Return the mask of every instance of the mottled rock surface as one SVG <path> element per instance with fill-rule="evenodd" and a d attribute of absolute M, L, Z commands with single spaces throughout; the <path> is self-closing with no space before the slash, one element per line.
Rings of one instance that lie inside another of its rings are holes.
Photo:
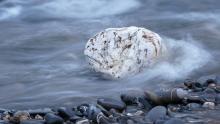
<path fill-rule="evenodd" d="M 162 40 L 158 34 L 144 28 L 134 27 L 125 27 L 123 28 L 112 28 L 106 29 L 95 35 L 94 37 L 90 38 L 86 45 L 84 53 L 88 59 L 89 63 L 94 70 L 102 73 L 111 77 L 116 78 L 126 77 L 127 75 L 134 74 L 143 70 L 143 68 L 148 67 L 154 63 L 155 63 L 156 59 L 161 56 L 165 48 L 163 44 L 162 45 Z"/>

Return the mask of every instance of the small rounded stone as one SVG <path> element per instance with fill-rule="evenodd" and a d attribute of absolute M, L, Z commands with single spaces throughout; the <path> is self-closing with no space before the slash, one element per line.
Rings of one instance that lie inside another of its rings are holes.
<path fill-rule="evenodd" d="M 35 119 L 39 120 L 43 120 L 43 117 L 37 114 L 35 117 Z"/>
<path fill-rule="evenodd" d="M 162 120 L 166 118 L 167 110 L 164 106 L 157 106 L 153 108 L 147 113 L 148 114 L 144 117 L 146 118 L 150 118 L 149 119 L 154 122 L 157 120 Z"/>
<path fill-rule="evenodd" d="M 15 113 L 13 119 L 14 117 L 14 121 L 18 121 L 19 122 L 23 120 L 27 120 L 30 119 L 30 114 L 28 112 L 24 111 L 19 111 Z"/>
<path fill-rule="evenodd" d="M 191 103 L 187 104 L 188 109 L 191 110 L 197 110 L 201 108 L 201 105 L 197 103 Z"/>
<path fill-rule="evenodd" d="M 205 102 L 203 105 L 204 108 L 214 109 L 215 107 L 215 103 L 211 102 Z"/>

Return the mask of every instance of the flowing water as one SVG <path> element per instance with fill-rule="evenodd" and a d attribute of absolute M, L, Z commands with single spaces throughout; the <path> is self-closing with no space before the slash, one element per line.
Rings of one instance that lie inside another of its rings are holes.
<path fill-rule="evenodd" d="M 0 0 L 0 107 L 5 108 L 21 108 L 19 109 L 61 106 L 69 106 L 85 102 L 94 102 L 97 97 L 118 97 L 120 93 L 133 90 L 146 89 L 158 89 L 175 85 L 183 79 L 188 78 L 196 78 L 207 75 L 216 74 L 220 74 L 220 0 L 125 0 Z M 96 33 L 106 28 L 115 27 L 123 27 L 126 26 L 139 26 L 147 28 L 160 34 L 163 38 L 167 46 L 169 53 L 168 59 L 160 62 L 156 65 L 135 76 L 126 79 L 116 80 L 106 80 L 101 78 L 100 74 L 95 73 L 90 70 L 83 54 L 84 47 L 88 39 Z"/>

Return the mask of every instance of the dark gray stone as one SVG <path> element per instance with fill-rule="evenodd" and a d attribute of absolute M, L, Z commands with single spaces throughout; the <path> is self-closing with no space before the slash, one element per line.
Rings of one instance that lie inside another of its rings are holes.
<path fill-rule="evenodd" d="M 136 104 L 136 100 L 137 96 L 136 94 L 121 94 L 121 96 L 120 96 L 122 101 L 126 104 L 129 105 L 131 105 Z"/>
<path fill-rule="evenodd" d="M 75 113 L 71 110 L 64 107 L 60 107 L 57 111 L 59 116 L 63 118 L 64 120 L 68 120 L 69 119 L 73 116 L 75 116 Z"/>
<path fill-rule="evenodd" d="M 113 109 L 120 110 L 120 111 L 124 110 L 126 106 L 125 103 L 124 103 L 121 101 L 109 98 L 100 98 L 97 100 L 97 104 L 101 105 L 102 106 L 106 109 L 109 110 L 113 108 Z"/>
<path fill-rule="evenodd" d="M 151 121 L 155 122 L 157 120 L 162 120 L 166 118 L 167 110 L 164 106 L 157 106 L 153 108 L 147 113 L 148 114 L 144 117 L 147 119 L 148 117 Z"/>
<path fill-rule="evenodd" d="M 149 103 L 150 102 L 145 99 L 146 98 L 140 97 L 138 97 L 137 100 L 137 104 L 139 108 L 149 111 L 152 107 L 153 106 Z"/>
<path fill-rule="evenodd" d="M 45 118 L 46 124 L 63 124 L 64 120 L 62 118 L 51 113 L 49 113 L 45 115 Z"/>

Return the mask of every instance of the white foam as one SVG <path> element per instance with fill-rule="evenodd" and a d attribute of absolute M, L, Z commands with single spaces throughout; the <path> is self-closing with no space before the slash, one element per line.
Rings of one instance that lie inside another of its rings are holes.
<path fill-rule="evenodd" d="M 53 0 L 53 1 L 45 3 L 42 5 L 38 6 L 38 9 L 40 9 L 54 16 L 61 17 L 66 17 L 85 18 L 94 18 L 103 16 L 119 14 L 135 8 L 139 6 L 139 2 L 135 0 L 90 0 L 92 1 L 86 0 Z"/>
<path fill-rule="evenodd" d="M 186 78 L 194 71 L 202 67 L 210 61 L 212 57 L 211 54 L 206 51 L 200 44 L 194 40 L 190 38 L 189 38 L 185 40 L 177 40 L 169 38 L 164 38 L 165 41 L 169 51 L 168 54 L 171 54 L 169 55 L 167 60 L 161 62 L 151 68 L 146 70 L 145 72 L 140 74 L 135 77 L 135 81 L 138 77 L 138 79 L 142 78 L 140 79 L 146 80 L 159 77 L 163 79 L 170 80 L 172 80 Z"/>

